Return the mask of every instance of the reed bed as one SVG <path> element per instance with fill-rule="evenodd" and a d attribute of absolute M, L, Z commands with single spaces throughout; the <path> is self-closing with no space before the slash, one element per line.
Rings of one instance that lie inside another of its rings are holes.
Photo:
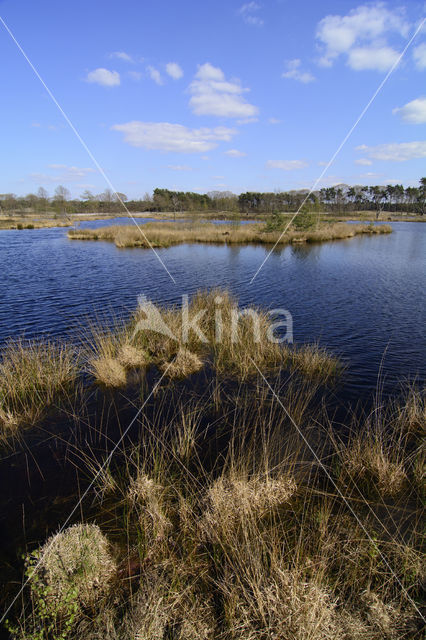
<path fill-rule="evenodd" d="M 213 410 L 205 397 L 190 401 L 185 395 L 172 402 L 169 390 L 158 396 L 154 416 L 142 418 L 143 440 L 128 447 L 120 465 L 104 467 L 90 458 L 85 462 L 96 483 L 99 527 L 83 522 L 44 544 L 26 563 L 33 570 L 36 559 L 50 571 L 41 571 L 26 596 L 28 605 L 11 629 L 13 639 L 44 638 L 176 640 L 339 640 L 413 640 L 422 638 L 421 596 L 425 574 L 422 553 L 421 503 L 416 465 L 422 453 L 421 428 L 412 428 L 413 393 L 423 416 L 424 397 L 413 392 L 403 406 L 384 406 L 352 424 L 352 435 L 339 438 L 328 430 L 328 418 L 312 401 L 312 383 L 278 385 L 274 390 L 292 416 L 298 415 L 298 429 L 294 429 L 267 386 L 259 379 L 253 386 L 245 385 L 232 396 L 223 395 L 214 416 L 227 432 L 226 442 L 207 464 L 203 454 L 205 418 Z M 396 464 L 403 471 L 403 483 L 389 486 L 368 455 L 368 450 L 383 452 L 379 467 Z"/>
<path fill-rule="evenodd" d="M 246 224 L 242 225 L 202 223 L 191 224 L 162 222 L 144 224 L 140 229 L 134 225 L 130 225 L 103 227 L 96 229 L 71 229 L 68 233 L 68 238 L 76 240 L 101 240 L 114 242 L 117 247 L 122 248 L 139 247 L 143 248 L 152 247 L 156 248 L 167 247 L 177 244 L 188 243 L 245 244 L 251 243 L 260 244 L 273 244 L 310 243 L 349 238 L 362 234 L 377 234 L 392 233 L 391 225 L 376 225 L 337 223 L 332 224 L 321 223 L 317 230 L 299 231 L 290 228 L 284 235 L 280 230 L 268 231 L 267 226 L 260 224 Z"/>

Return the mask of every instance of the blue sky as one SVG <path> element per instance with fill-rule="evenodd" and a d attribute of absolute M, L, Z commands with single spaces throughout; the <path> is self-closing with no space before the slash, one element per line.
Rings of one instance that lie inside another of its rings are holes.
<path fill-rule="evenodd" d="M 214 190 L 281 190 L 311 187 L 417 28 L 426 11 L 425 2 L 383 2 L 263 0 L 146 1 L 74 0 L 71 4 L 49 0 L 0 0 L 0 14 L 117 190 L 137 198 L 157 187 L 204 192 Z M 1 87 L 1 193 L 27 194 L 42 186 L 52 193 L 59 183 L 65 185 L 75 197 L 87 189 L 98 194 L 108 186 L 6 31 L 0 23 Z M 350 184 L 379 184 L 393 182 L 415 185 L 426 172 L 426 29 L 425 25 L 322 180 L 319 187 L 344 182 Z"/>

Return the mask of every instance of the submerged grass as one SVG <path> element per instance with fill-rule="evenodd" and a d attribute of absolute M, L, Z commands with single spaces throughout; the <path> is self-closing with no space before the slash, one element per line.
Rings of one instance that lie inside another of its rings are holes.
<path fill-rule="evenodd" d="M 80 538 L 69 548 L 77 529 L 67 529 L 54 547 L 67 549 L 58 562 L 49 561 L 47 543 L 39 551 L 44 565 L 53 569 L 42 573 L 28 595 L 32 608 L 21 616 L 12 636 L 17 640 L 39 637 L 117 640 L 133 638 L 148 640 L 320 640 L 413 640 L 422 638 L 421 589 L 425 574 L 422 559 L 421 502 L 415 462 L 421 452 L 420 430 L 412 428 L 411 396 L 404 406 L 388 406 L 353 425 L 354 437 L 338 438 L 327 430 L 327 417 L 305 399 L 313 394 L 312 383 L 289 383 L 275 390 L 291 415 L 297 416 L 300 432 L 296 431 L 261 380 L 251 386 L 246 384 L 228 397 L 225 393 L 215 414 L 217 423 L 227 430 L 226 441 L 207 465 L 201 445 L 205 437 L 205 417 L 211 413 L 210 401 L 204 396 L 190 403 L 185 395 L 171 403 L 170 390 L 157 397 L 155 416 L 142 419 L 143 440 L 128 448 L 119 467 L 109 465 L 95 481 L 105 485 L 96 491 L 104 532 L 92 530 L 101 540 L 91 555 L 87 537 L 82 555 Z M 74 608 L 43 608 L 39 595 L 46 593 L 73 593 Z M 403 483 L 387 482 L 395 477 L 393 463 L 403 470 Z M 304 437 L 315 444 L 318 458 L 311 456 Z M 367 451 L 383 452 L 377 465 Z M 86 467 L 96 474 L 97 467 L 90 458 Z M 36 635 L 54 627 L 58 635 Z M 417 395 L 417 400 L 424 408 L 424 398 Z"/>
<path fill-rule="evenodd" d="M 292 228 L 282 235 L 280 230 L 268 231 L 266 226 L 261 224 L 246 224 L 242 225 L 202 223 L 192 224 L 163 222 L 143 224 L 143 233 L 134 225 L 102 227 L 97 229 L 80 229 L 68 231 L 68 238 L 76 240 L 102 240 L 114 242 L 116 246 L 120 248 L 139 247 L 146 248 L 150 246 L 157 248 L 183 243 L 216 243 L 239 244 L 255 243 L 260 244 L 274 244 L 279 241 L 280 245 L 295 243 L 307 243 L 322 242 L 330 240 L 350 238 L 360 234 L 380 234 L 393 232 L 391 226 L 385 225 L 334 223 L 321 223 L 317 229 L 306 231 L 298 231 Z"/>

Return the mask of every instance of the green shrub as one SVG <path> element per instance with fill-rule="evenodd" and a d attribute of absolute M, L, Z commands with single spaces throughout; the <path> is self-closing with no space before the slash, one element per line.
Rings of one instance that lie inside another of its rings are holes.
<path fill-rule="evenodd" d="M 313 214 L 301 211 L 294 219 L 292 224 L 295 229 L 302 231 L 310 229 L 314 227 L 316 222 L 315 217 Z"/>

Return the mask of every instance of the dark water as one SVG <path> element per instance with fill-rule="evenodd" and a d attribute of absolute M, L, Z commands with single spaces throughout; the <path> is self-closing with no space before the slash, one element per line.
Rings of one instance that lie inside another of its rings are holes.
<path fill-rule="evenodd" d="M 215 286 L 230 287 L 244 305 L 257 304 L 288 309 L 293 317 L 295 342 L 318 341 L 342 357 L 348 366 L 344 389 L 350 399 L 373 392 L 376 386 L 381 363 L 386 394 L 396 392 L 401 379 L 416 377 L 421 384 L 425 379 L 426 343 L 424 335 L 426 252 L 426 223 L 393 223 L 394 233 L 390 235 L 362 237 L 310 246 L 290 246 L 275 250 L 252 284 L 250 280 L 270 249 L 263 246 L 182 245 L 157 251 L 178 284 L 173 283 L 152 251 L 140 249 L 117 249 L 112 243 L 72 241 L 67 239 L 67 229 L 0 231 L 0 345 L 9 337 L 24 334 L 29 338 L 43 334 L 58 336 L 72 336 L 85 317 L 106 313 L 125 314 L 136 306 L 139 293 L 160 302 L 179 302 L 182 294 L 190 294 L 198 289 Z M 80 226 L 89 227 L 124 222 L 122 218 L 117 220 L 85 222 Z"/>

